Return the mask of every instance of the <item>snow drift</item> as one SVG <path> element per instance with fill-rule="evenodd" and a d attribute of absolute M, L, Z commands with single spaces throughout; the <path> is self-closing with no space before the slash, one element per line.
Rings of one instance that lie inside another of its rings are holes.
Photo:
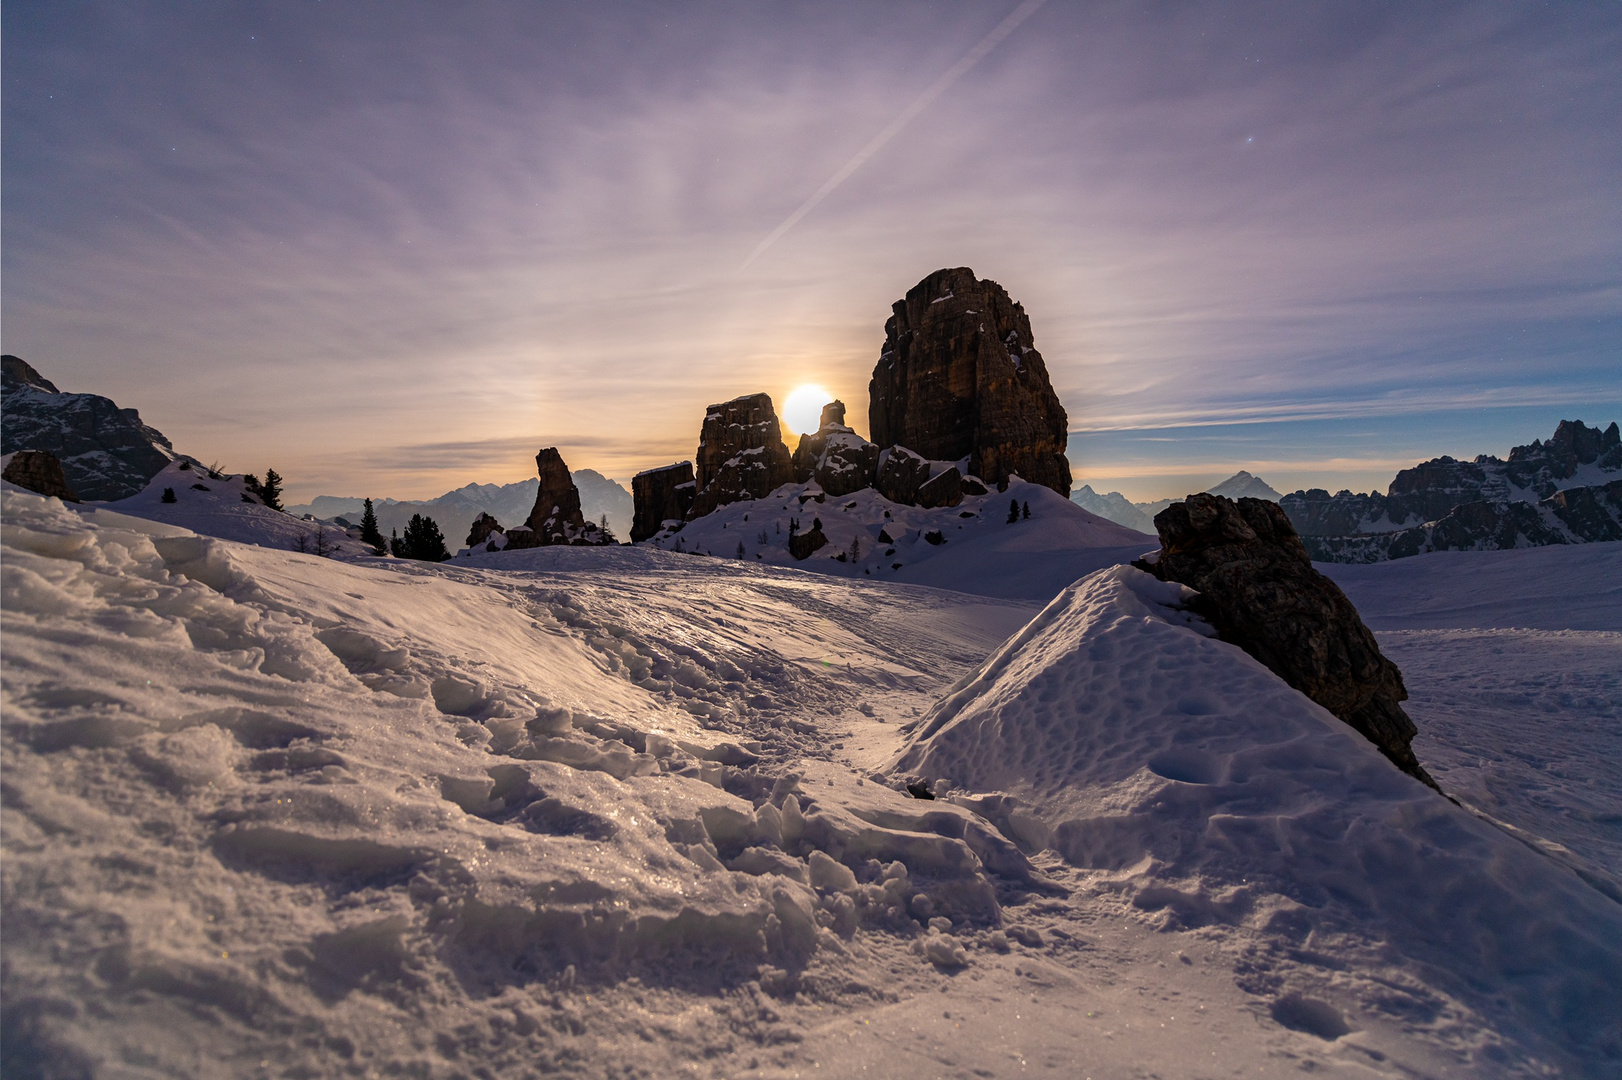
<path fill-rule="evenodd" d="M 1401 955 L 1424 987 L 1401 990 L 1377 978 L 1342 977 L 1338 989 L 1345 1006 L 1373 1015 L 1423 1011 L 1442 994 L 1528 1041 L 1582 1046 L 1616 1059 L 1622 1027 L 1622 906 L 1575 874 L 1396 770 L 1370 743 L 1234 646 L 1223 643 L 1184 606 L 1193 591 L 1126 566 L 1098 572 L 1070 587 L 926 717 L 894 769 L 956 792 L 954 802 L 980 808 L 1031 851 L 1049 847 L 1074 865 L 1106 873 L 1139 909 L 1156 912 L 1163 927 L 1246 924 L 1293 948 L 1338 938 L 1337 951 Z"/>

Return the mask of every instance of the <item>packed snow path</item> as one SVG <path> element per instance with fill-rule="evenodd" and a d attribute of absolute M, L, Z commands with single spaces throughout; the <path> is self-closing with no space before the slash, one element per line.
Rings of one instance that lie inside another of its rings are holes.
<path fill-rule="evenodd" d="M 1556 858 L 1420 789 L 1237 651 L 1210 640 L 1148 577 L 1123 568 L 1094 575 L 1022 631 L 1036 609 L 983 597 L 642 550 L 532 551 L 448 568 L 381 560 L 350 563 L 239 545 L 7 490 L 4 496 L 4 1073 L 125 1076 L 974 1076 L 1281 1075 L 1307 1066 L 1348 1075 L 1603 1075 L 1616 1067 L 1620 909 Z M 974 715 L 1008 720 L 1005 744 L 958 759 L 945 799 L 914 800 L 872 774 L 921 734 Z M 1098 858 L 1077 848 L 1076 806 L 1135 811 L 1141 859 Z M 977 790 L 971 763 L 1024 754 L 1042 744 L 1046 793 Z M 1460 924 L 1416 954 L 1405 949 L 1443 895 L 1460 898 Z M 1036 738 L 1065 715 L 1111 773 Z M 1080 668 L 1114 676 L 1114 689 L 1048 694 Z M 1336 845 L 1324 828 L 1344 819 L 1387 846 Z M 1299 875 L 1275 838 L 1292 830 L 1312 856 Z M 1216 717 L 1234 728 L 1223 745 L 1184 746 Z M 1409 922 L 1400 895 L 1417 891 L 1430 913 Z M 1228 846 L 1212 853 L 1194 837 L 1216 826 Z M 1231 790 L 1237 760 L 1247 761 L 1249 792 Z M 1088 715 L 1117 716 L 1124 740 Z M 1179 656 L 1203 658 L 1193 681 Z"/>

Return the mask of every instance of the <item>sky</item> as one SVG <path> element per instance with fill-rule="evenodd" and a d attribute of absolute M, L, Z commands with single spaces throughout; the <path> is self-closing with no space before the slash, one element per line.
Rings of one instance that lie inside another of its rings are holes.
<path fill-rule="evenodd" d="M 235 471 L 277 468 L 295 501 L 318 494 L 429 497 L 467 483 L 531 477 L 536 448 L 557 445 L 570 465 L 620 477 L 692 456 L 706 405 L 763 389 L 781 403 L 798 385 L 827 386 L 865 434 L 868 383 L 891 304 L 935 268 L 968 265 L 1022 302 L 1070 422 L 1075 480 L 1141 500 L 1181 495 L 1245 467 L 1278 487 L 1383 488 L 1397 469 L 1440 453 L 1471 457 L 1550 435 L 1559 420 L 1622 421 L 1622 5 L 1501 3 L 731 3 L 82 3 L 9 0 L 0 9 L 0 342 L 66 390 L 101 393 L 138 410 L 185 452 Z"/>

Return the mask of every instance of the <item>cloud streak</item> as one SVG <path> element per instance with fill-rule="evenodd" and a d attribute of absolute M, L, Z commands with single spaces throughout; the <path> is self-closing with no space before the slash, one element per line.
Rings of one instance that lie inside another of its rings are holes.
<path fill-rule="evenodd" d="M 842 167 L 758 244 L 740 266 L 739 271 L 745 270 L 863 165 L 889 143 L 915 118 L 932 104 L 1020 25 L 1045 4 L 1047 0 L 1025 0 L 944 73 L 864 146 Z"/>

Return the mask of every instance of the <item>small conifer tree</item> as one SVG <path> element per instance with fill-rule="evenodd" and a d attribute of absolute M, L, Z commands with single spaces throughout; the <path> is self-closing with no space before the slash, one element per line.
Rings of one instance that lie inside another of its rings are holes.
<path fill-rule="evenodd" d="M 177 503 L 177 497 L 173 487 L 165 487 L 161 497 L 161 502 L 166 503 Z"/>
<path fill-rule="evenodd" d="M 395 557 L 401 558 L 406 557 L 404 546 L 397 529 L 391 529 L 391 537 L 389 543 L 389 553 Z"/>
<path fill-rule="evenodd" d="M 849 550 L 849 556 L 852 562 L 860 561 L 861 555 L 860 535 L 853 537 L 851 546 Z"/>
<path fill-rule="evenodd" d="M 736 547 L 736 558 L 740 560 L 746 558 L 746 553 L 744 544 L 741 540 Z"/>
<path fill-rule="evenodd" d="M 284 508 L 279 498 L 282 492 L 282 477 L 273 469 L 267 469 L 264 481 L 257 491 L 264 505 L 273 510 L 282 511 Z"/>
<path fill-rule="evenodd" d="M 361 522 L 361 540 L 372 546 L 377 555 L 381 555 L 385 553 L 384 541 L 381 535 L 372 502 L 369 498 L 365 498 L 363 508 L 363 514 Z"/>
<path fill-rule="evenodd" d="M 1022 519 L 1029 520 L 1031 516 L 1031 512 L 1028 500 L 1022 504 L 1021 513 Z"/>
<path fill-rule="evenodd" d="M 1009 512 L 1006 523 L 1016 523 L 1019 519 L 1019 505 L 1017 500 L 1011 500 Z"/>

